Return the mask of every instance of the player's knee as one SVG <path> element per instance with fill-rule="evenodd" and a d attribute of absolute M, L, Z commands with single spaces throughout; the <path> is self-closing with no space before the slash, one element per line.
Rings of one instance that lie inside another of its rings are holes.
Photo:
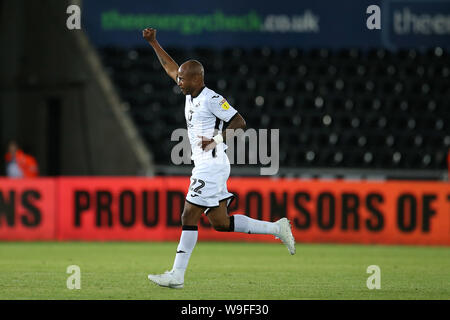
<path fill-rule="evenodd" d="M 229 222 L 215 222 L 214 224 L 213 222 L 213 227 L 216 231 L 223 232 L 229 232 L 230 230 Z"/>
<path fill-rule="evenodd" d="M 191 225 L 194 221 L 195 215 L 191 212 L 188 210 L 184 210 L 181 216 L 182 225 Z"/>

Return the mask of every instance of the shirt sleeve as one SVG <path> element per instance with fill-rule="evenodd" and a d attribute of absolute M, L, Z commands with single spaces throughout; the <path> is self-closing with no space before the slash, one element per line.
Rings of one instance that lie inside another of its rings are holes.
<path fill-rule="evenodd" d="M 209 110 L 218 118 L 226 122 L 229 122 L 232 117 L 237 113 L 237 110 L 232 107 L 225 98 L 224 98 L 220 95 L 217 94 L 210 98 L 209 105 Z"/>

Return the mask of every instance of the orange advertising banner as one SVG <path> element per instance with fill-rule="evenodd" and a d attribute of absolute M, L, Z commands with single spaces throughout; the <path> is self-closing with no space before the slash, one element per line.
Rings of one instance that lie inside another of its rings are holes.
<path fill-rule="evenodd" d="M 62 240 L 171 240 L 178 236 L 171 236 L 170 230 L 179 231 L 178 225 L 171 228 L 167 220 L 168 207 L 179 217 L 184 202 L 182 193 L 176 196 L 167 195 L 165 191 L 167 187 L 174 180 L 163 178 L 61 178 L 59 182 L 58 197 L 59 201 L 58 208 L 59 216 L 57 232 L 57 239 Z M 185 178 L 180 181 L 182 185 L 181 189 L 186 189 L 189 183 L 189 178 Z M 179 207 L 171 208 L 177 203 L 178 199 Z M 166 205 L 169 200 L 171 205 Z"/>
<path fill-rule="evenodd" d="M 236 196 L 229 208 L 229 214 L 246 214 L 253 218 L 272 222 L 287 216 L 291 221 L 296 242 L 312 242 L 446 245 L 450 245 L 450 184 L 442 182 L 396 181 L 383 182 L 361 181 L 278 179 L 261 177 L 251 178 L 232 177 L 228 181 L 228 189 Z M 152 178 L 120 177 L 71 178 L 65 177 L 54 179 L 12 180 L 0 179 L 0 239 L 21 239 L 25 240 L 44 239 L 73 240 L 150 240 L 155 241 L 178 240 L 181 233 L 181 216 L 190 177 L 158 177 Z M 236 241 L 279 241 L 268 235 L 253 235 L 230 232 L 217 232 L 210 225 L 207 217 L 203 215 L 199 225 L 199 240 Z"/>
<path fill-rule="evenodd" d="M 248 213 L 255 218 L 261 217 L 265 220 L 274 221 L 286 215 L 292 221 L 294 237 L 299 242 L 377 243 L 386 244 L 421 244 L 450 245 L 450 184 L 441 182 L 401 182 L 397 181 L 387 182 L 313 181 L 315 180 L 249 178 L 243 180 L 229 179 L 229 190 L 238 194 L 240 199 L 237 212 Z"/>
<path fill-rule="evenodd" d="M 8 179 L 0 178 L 0 240 L 50 240 L 55 239 L 56 233 L 56 198 L 55 196 L 56 188 L 54 179 Z"/>

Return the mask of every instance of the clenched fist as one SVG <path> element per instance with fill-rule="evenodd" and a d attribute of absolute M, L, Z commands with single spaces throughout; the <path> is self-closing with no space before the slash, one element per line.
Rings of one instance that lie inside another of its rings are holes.
<path fill-rule="evenodd" d="M 151 43 L 152 42 L 156 41 L 156 34 L 157 30 L 152 28 L 147 28 L 143 30 L 143 36 L 147 41 Z"/>

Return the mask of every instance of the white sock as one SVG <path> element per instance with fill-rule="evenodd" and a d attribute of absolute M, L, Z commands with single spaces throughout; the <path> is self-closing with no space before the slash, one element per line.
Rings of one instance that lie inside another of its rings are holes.
<path fill-rule="evenodd" d="M 198 226 L 183 226 L 183 228 L 177 250 L 172 270 L 179 273 L 184 277 L 184 274 L 188 265 L 189 260 L 192 252 L 196 244 L 198 237 Z"/>
<path fill-rule="evenodd" d="M 234 231 L 239 232 L 253 234 L 270 234 L 275 235 L 280 231 L 278 225 L 273 222 L 268 222 L 260 220 L 253 219 L 245 215 L 236 214 L 231 217 L 234 217 Z"/>

